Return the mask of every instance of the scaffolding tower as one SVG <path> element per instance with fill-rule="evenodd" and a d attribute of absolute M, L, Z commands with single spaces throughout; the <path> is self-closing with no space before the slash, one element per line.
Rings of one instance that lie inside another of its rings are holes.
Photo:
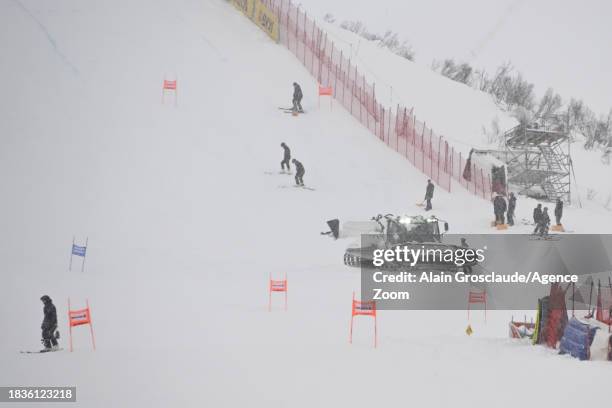
<path fill-rule="evenodd" d="M 570 202 L 570 182 L 571 160 L 569 148 L 569 137 L 563 125 L 559 125 L 559 121 L 555 121 L 552 125 L 542 121 L 538 123 L 522 124 L 517 126 L 505 133 L 505 143 L 504 160 L 507 165 L 508 183 L 519 188 L 519 193 L 545 200 L 554 201 L 559 198 L 565 202 Z M 564 144 L 567 144 L 567 150 L 563 149 Z"/>

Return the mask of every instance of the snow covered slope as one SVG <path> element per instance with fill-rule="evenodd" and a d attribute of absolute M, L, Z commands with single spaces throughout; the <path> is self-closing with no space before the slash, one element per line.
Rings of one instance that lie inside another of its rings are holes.
<path fill-rule="evenodd" d="M 316 84 L 287 51 L 275 44 L 224 0 L 143 0 L 91 2 L 72 0 L 17 0 L 0 2 L 0 75 L 4 80 L 0 109 L 0 268 L 3 272 L 0 287 L 0 385 L 76 385 L 79 402 L 70 406 L 101 407 L 368 406 L 398 404 L 477 406 L 516 406 L 515 401 L 500 396 L 510 385 L 546 404 L 600 403 L 598 394 L 547 394 L 573 369 L 575 387 L 605 389 L 610 365 L 582 363 L 506 340 L 508 313 L 494 313 L 486 326 L 477 320 L 473 337 L 465 337 L 465 312 L 381 312 L 379 350 L 371 349 L 367 320 L 357 321 L 354 346 L 347 345 L 351 293 L 359 288 L 359 275 L 340 264 L 345 242 L 334 243 L 319 235 L 327 218 L 365 218 L 381 212 L 415 213 L 424 193 L 425 178 L 342 111 L 317 110 L 314 94 Z M 67 298 L 76 308 L 90 301 L 98 351 L 91 352 L 87 328 L 75 328 L 75 352 L 22 356 L 18 350 L 39 348 L 42 294 L 52 296 L 58 308 L 62 346 L 67 347 Z M 489 204 L 462 191 L 450 195 L 439 191 L 434 198 L 435 213 L 450 221 L 453 232 L 488 232 Z M 264 173 L 279 170 L 283 140 L 306 168 L 305 182 L 317 191 L 294 189 L 291 176 Z M 289 274 L 289 312 L 267 312 L 267 278 Z M 67 270 L 72 237 L 90 240 L 85 272 Z M 288 105 L 293 80 L 303 85 L 307 115 L 292 117 L 276 109 Z M 160 105 L 163 78 L 178 77 L 178 104 Z"/>
<path fill-rule="evenodd" d="M 482 92 L 477 92 L 465 85 L 451 80 L 433 71 L 427 66 L 410 61 L 391 52 L 387 49 L 379 46 L 376 42 L 366 40 L 358 35 L 332 24 L 321 22 L 323 28 L 338 47 L 347 55 L 351 56 L 352 61 L 369 80 L 375 82 L 377 95 L 383 105 L 394 107 L 397 103 L 410 109 L 412 107 L 418 119 L 425 122 L 438 134 L 442 135 L 457 149 L 467 155 L 472 147 L 484 148 L 488 146 L 483 135 L 483 127 L 489 129 L 493 120 L 498 122 L 501 129 L 508 129 L 516 126 L 516 120 L 510 117 L 507 113 L 500 111 L 489 95 Z"/>
<path fill-rule="evenodd" d="M 393 107 L 397 104 L 413 108 L 418 119 L 427 123 L 437 134 L 441 134 L 457 150 L 467 155 L 472 148 L 489 149 L 498 149 L 498 141 L 490 140 L 485 133 L 492 134 L 494 121 L 502 132 L 514 127 L 517 121 L 496 105 L 490 95 L 449 79 L 433 71 L 427 66 L 407 60 L 378 45 L 336 25 L 318 21 L 337 47 L 347 55 L 369 81 L 375 82 L 377 97 L 383 105 Z M 605 226 L 598 231 L 608 231 L 612 226 L 612 184 L 607 181 L 612 175 L 612 166 L 601 162 L 601 151 L 584 151 L 582 138 L 578 138 L 571 148 L 572 159 L 576 176 L 572 178 L 572 204 L 575 209 L 583 208 L 589 215 L 579 211 L 574 219 L 576 228 L 586 227 L 589 218 L 599 219 L 599 224 Z M 523 204 L 530 208 L 535 207 L 536 201 L 527 199 Z"/>

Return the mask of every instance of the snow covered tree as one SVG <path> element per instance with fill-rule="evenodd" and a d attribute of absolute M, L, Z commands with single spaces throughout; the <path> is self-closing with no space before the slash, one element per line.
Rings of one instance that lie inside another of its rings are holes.
<path fill-rule="evenodd" d="M 324 21 L 328 23 L 333 24 L 335 23 L 336 19 L 331 13 L 326 13 L 323 18 Z"/>
<path fill-rule="evenodd" d="M 546 117 L 552 117 L 556 115 L 563 105 L 562 99 L 560 95 L 554 92 L 552 88 L 548 88 L 544 96 L 540 99 L 537 110 L 534 115 L 539 118 Z"/>
<path fill-rule="evenodd" d="M 467 85 L 472 87 L 474 69 L 470 65 L 466 63 L 462 63 L 460 64 L 451 59 L 446 59 L 441 62 L 434 61 L 432 65 L 433 69 L 438 72 L 442 75 L 447 77 L 453 80 Z"/>
<path fill-rule="evenodd" d="M 341 28 L 354 33 L 369 41 L 377 41 L 379 46 L 386 48 L 395 54 L 411 61 L 413 61 L 415 57 L 415 53 L 412 47 L 407 40 L 401 41 L 397 33 L 388 30 L 384 35 L 368 31 L 364 23 L 360 21 L 343 21 L 340 25 Z"/>

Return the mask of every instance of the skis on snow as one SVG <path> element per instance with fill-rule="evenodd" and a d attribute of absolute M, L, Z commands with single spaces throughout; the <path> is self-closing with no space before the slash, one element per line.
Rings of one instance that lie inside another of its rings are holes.
<path fill-rule="evenodd" d="M 52 349 L 34 350 L 30 350 L 20 351 L 20 353 L 25 354 L 39 354 L 56 352 L 64 350 L 62 349 L 64 348 L 59 348 L 54 350 Z"/>
<path fill-rule="evenodd" d="M 315 189 L 314 188 L 302 185 L 279 185 L 278 188 L 290 188 L 292 187 L 306 190 L 315 191 Z"/>
<path fill-rule="evenodd" d="M 302 110 L 303 111 L 296 111 L 292 108 L 287 108 L 279 107 L 278 109 L 284 112 L 285 113 L 289 113 L 294 114 L 292 113 L 301 114 L 305 114 L 306 112 Z"/>
<path fill-rule="evenodd" d="M 264 174 L 269 175 L 277 175 L 277 174 L 281 175 L 285 174 L 286 175 L 290 175 L 294 174 L 292 172 L 282 171 L 275 172 L 273 171 L 264 171 Z"/>
<path fill-rule="evenodd" d="M 560 240 L 560 238 L 559 234 L 552 234 L 544 235 L 540 236 L 539 234 L 531 234 L 529 238 L 529 240 L 536 241 L 534 240 L 552 241 L 556 241 Z"/>

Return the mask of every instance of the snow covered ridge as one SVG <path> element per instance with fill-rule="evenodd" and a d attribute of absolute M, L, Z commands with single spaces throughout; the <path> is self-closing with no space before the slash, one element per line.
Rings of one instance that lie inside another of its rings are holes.
<path fill-rule="evenodd" d="M 423 122 L 417 120 L 411 109 L 398 105 L 394 107 L 385 107 L 377 100 L 375 83 L 367 81 L 365 76 L 359 73 L 355 64 L 342 51 L 337 48 L 331 38 L 308 17 L 306 12 L 301 10 L 290 1 L 278 0 L 233 0 L 233 4 L 253 21 L 257 21 L 256 10 L 264 5 L 272 11 L 276 18 L 270 20 L 271 29 L 265 29 L 275 39 L 276 25 L 278 25 L 280 43 L 286 46 L 302 63 L 317 80 L 321 86 L 330 87 L 334 90 L 334 97 L 362 124 L 382 141 L 409 160 L 414 166 L 433 180 L 437 185 L 450 192 L 453 179 L 476 196 L 489 200 L 492 192 L 490 174 L 472 162 L 469 177 L 464 177 L 465 159 L 461 152 L 452 146 Z"/>

